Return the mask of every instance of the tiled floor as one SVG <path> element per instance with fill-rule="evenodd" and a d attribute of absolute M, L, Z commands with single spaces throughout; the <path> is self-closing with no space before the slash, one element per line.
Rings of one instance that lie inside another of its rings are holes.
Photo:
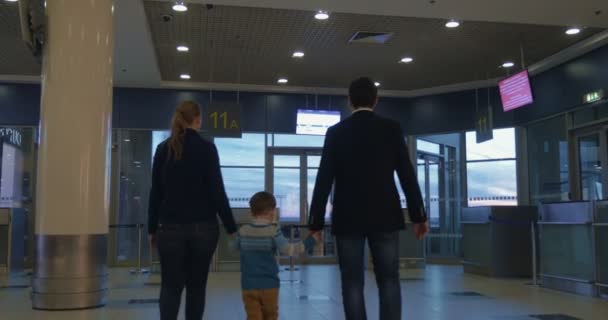
<path fill-rule="evenodd" d="M 531 319 L 564 320 L 573 319 L 608 320 L 608 301 L 588 298 L 531 287 L 523 280 L 499 280 L 463 274 L 461 267 L 429 266 L 423 274 L 405 275 L 408 279 L 402 283 L 404 311 L 403 319 L 498 320 L 518 320 Z M 6 279 L 0 281 L 0 320 L 24 320 L 28 319 L 61 320 L 93 319 L 97 320 L 138 319 L 158 319 L 157 303 L 128 304 L 131 299 L 156 299 L 159 289 L 157 276 L 143 277 L 130 276 L 125 270 L 112 270 L 112 289 L 107 307 L 98 310 L 66 312 L 40 312 L 30 310 L 29 289 L 19 288 L 2 288 L 7 285 Z M 287 280 L 292 276 L 301 279 L 302 283 L 285 281 L 281 287 L 280 306 L 281 319 L 300 320 L 343 319 L 337 268 L 329 266 L 304 267 L 293 275 L 285 272 L 280 275 Z M 208 290 L 207 310 L 205 319 L 216 320 L 245 319 L 239 291 L 239 273 L 216 273 L 211 275 Z M 372 274 L 369 274 L 366 289 L 369 319 L 377 319 L 378 302 Z M 11 279 L 11 284 L 22 285 L 27 282 L 27 278 Z"/>

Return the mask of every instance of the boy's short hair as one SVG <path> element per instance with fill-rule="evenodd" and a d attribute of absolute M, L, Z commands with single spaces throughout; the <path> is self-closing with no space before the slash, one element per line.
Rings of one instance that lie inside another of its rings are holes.
<path fill-rule="evenodd" d="M 253 215 L 255 216 L 264 214 L 271 210 L 275 210 L 277 205 L 275 196 L 268 192 L 258 192 L 251 198 L 249 203 Z"/>

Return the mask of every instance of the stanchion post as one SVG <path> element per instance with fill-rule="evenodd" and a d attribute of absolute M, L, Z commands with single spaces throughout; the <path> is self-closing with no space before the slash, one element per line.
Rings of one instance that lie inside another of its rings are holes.
<path fill-rule="evenodd" d="M 533 271 L 532 269 L 533 279 L 533 285 L 536 286 L 538 285 L 537 278 L 537 262 L 536 237 L 535 222 L 531 220 L 531 227 L 532 247 L 532 265 Z"/>
<path fill-rule="evenodd" d="M 292 252 L 289 256 L 289 267 L 286 269 L 289 271 L 296 271 L 299 269 L 295 267 L 295 262 L 293 253 Z M 290 227 L 290 232 L 289 243 L 292 244 L 293 244 L 295 236 L 295 227 L 296 226 L 292 225 Z"/>
<path fill-rule="evenodd" d="M 137 242 L 137 269 L 131 270 L 131 273 L 136 274 L 144 274 L 149 273 L 149 270 L 147 269 L 142 268 L 141 261 L 142 263 L 142 244 L 143 228 L 144 224 L 138 224 L 137 227 L 137 233 L 138 237 Z"/>
<path fill-rule="evenodd" d="M 8 217 L 8 237 L 7 242 L 8 246 L 7 251 L 7 260 L 6 267 L 7 273 L 10 277 L 12 270 L 11 271 L 12 264 L 12 251 L 13 231 L 12 220 L 12 216 L 11 212 L 9 212 Z"/>

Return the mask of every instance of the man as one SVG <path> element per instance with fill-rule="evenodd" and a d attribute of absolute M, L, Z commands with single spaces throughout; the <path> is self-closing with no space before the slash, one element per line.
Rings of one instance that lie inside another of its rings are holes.
<path fill-rule="evenodd" d="M 399 274 L 399 231 L 406 227 L 394 178 L 396 172 L 407 199 L 410 220 L 414 223 L 415 237 L 420 240 L 428 231 L 428 224 L 421 193 L 408 152 L 400 125 L 394 121 L 375 115 L 374 109 L 378 102 L 377 89 L 370 78 L 361 78 L 352 82 L 349 89 L 349 102 L 354 111 L 350 117 L 328 130 L 310 211 L 310 228 L 314 233 L 323 229 L 326 204 L 333 185 L 334 191 L 333 199 L 332 228 L 337 244 L 339 264 L 341 272 L 343 302 L 347 320 L 367 320 L 363 293 L 364 281 L 364 246 L 366 239 L 371 251 L 380 299 L 380 320 L 401 320 L 401 298 Z"/>

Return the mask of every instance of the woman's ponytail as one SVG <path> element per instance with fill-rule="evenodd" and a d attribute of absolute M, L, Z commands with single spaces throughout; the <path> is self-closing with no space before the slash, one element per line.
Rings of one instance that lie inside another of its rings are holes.
<path fill-rule="evenodd" d="M 191 127 L 196 119 L 201 116 L 200 106 L 196 103 L 192 101 L 184 101 L 177 107 L 172 119 L 171 126 L 171 135 L 168 142 L 170 155 L 173 160 L 181 160 L 183 156 L 184 142 L 185 133 L 187 128 Z"/>

